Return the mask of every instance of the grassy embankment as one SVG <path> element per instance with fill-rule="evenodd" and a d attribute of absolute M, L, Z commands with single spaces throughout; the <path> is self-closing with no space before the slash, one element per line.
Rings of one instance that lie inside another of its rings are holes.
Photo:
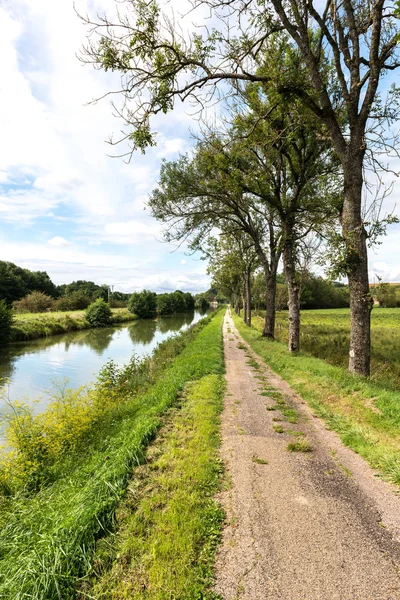
<path fill-rule="evenodd" d="M 381 475 L 400 485 L 400 393 L 396 371 L 391 375 L 386 374 L 387 380 L 379 378 L 366 380 L 348 373 L 345 367 L 328 364 L 325 360 L 308 355 L 302 352 L 294 356 L 288 353 L 285 344 L 267 340 L 260 335 L 264 321 L 259 317 L 254 317 L 252 328 L 246 327 L 238 317 L 234 316 L 235 322 L 241 334 L 257 354 L 261 356 L 271 368 L 290 384 L 326 422 L 330 428 L 338 433 L 344 443 L 365 458 Z M 320 330 L 322 335 L 321 348 L 327 348 L 328 341 L 345 330 L 343 311 L 309 311 L 301 314 L 306 329 L 303 337 L 313 331 L 313 351 L 318 353 L 318 336 L 316 332 Z M 385 353 L 384 348 L 389 348 L 399 334 L 399 322 L 394 330 L 393 321 L 398 313 L 393 312 L 386 315 L 382 312 L 382 321 L 374 325 L 375 340 L 380 339 L 379 353 L 384 360 Z M 398 365 L 398 346 L 388 351 L 390 357 L 396 356 Z M 337 317 L 340 325 L 330 328 L 329 322 L 335 322 Z M 313 324 L 313 317 L 325 321 L 324 327 L 318 320 Z M 340 356 L 338 362 L 345 362 L 346 357 Z M 392 322 L 392 326 L 385 327 L 384 323 Z M 344 352 L 336 347 L 335 352 L 340 353 Z M 333 351 L 328 352 L 333 357 Z"/>
<path fill-rule="evenodd" d="M 136 597 L 159 598 L 162 579 L 165 596 L 179 598 L 179 590 L 185 589 L 184 598 L 202 598 L 209 581 L 213 552 L 221 521 L 221 512 L 212 497 L 218 487 L 220 467 L 216 450 L 218 442 L 217 424 L 221 401 L 223 362 L 221 324 L 223 316 L 221 312 L 212 318 L 162 345 L 154 358 L 140 364 L 132 363 L 120 371 L 111 363 L 102 373 L 95 389 L 84 399 L 59 398 L 49 410 L 50 424 L 40 414 L 25 426 L 26 438 L 22 437 L 18 453 L 9 460 L 15 462 L 19 476 L 5 465 L 2 472 L 3 493 L 0 511 L 0 597 L 22 600 L 26 598 L 67 600 L 75 597 L 78 580 L 91 573 L 95 541 L 115 528 L 115 512 L 119 504 L 119 532 L 114 539 L 123 544 L 125 556 L 131 556 L 129 582 L 121 581 L 122 564 L 129 568 L 125 559 L 117 561 L 106 582 L 92 580 L 93 586 L 113 588 L 112 598 Z M 165 415 L 178 401 L 183 409 L 172 413 L 159 443 L 155 445 L 157 457 L 135 475 L 135 468 L 144 463 L 146 448 L 165 420 Z M 33 440 L 38 451 L 34 468 L 21 456 Z M 84 433 L 79 425 L 79 415 L 90 417 Z M 109 536 L 97 550 L 104 557 L 104 547 L 110 548 Z M 130 595 L 118 594 L 128 585 Z M 107 564 L 117 557 L 109 553 Z M 130 491 L 121 506 L 128 484 Z M 69 428 L 65 414 L 73 419 Z M 172 575 L 165 579 L 169 567 Z M 143 579 L 147 595 L 143 596 Z"/>
<path fill-rule="evenodd" d="M 85 318 L 84 311 L 71 311 L 69 312 L 29 313 L 19 314 L 15 315 L 14 322 L 11 332 L 11 341 L 25 341 L 53 335 L 91 328 L 92 326 Z M 112 324 L 117 324 L 135 320 L 137 317 L 124 308 L 120 309 L 112 309 Z"/>

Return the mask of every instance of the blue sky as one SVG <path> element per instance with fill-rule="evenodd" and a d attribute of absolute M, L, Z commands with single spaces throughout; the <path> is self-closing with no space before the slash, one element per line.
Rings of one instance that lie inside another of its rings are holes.
<path fill-rule="evenodd" d="M 130 165 L 107 156 L 111 149 L 105 142 L 111 132 L 118 133 L 122 125 L 113 116 L 108 100 L 87 106 L 88 101 L 118 86 L 116 75 L 102 73 L 80 63 L 75 56 L 84 42 L 85 30 L 75 13 L 72 0 L 1 0 L 0 5 L 0 48 L 2 76 L 0 82 L 0 258 L 34 270 L 46 270 L 55 283 L 65 283 L 77 279 L 86 279 L 109 284 L 122 291 L 131 291 L 146 287 L 158 292 L 177 288 L 194 292 L 205 290 L 209 285 L 205 262 L 185 254 L 163 243 L 160 226 L 144 209 L 144 202 L 156 184 L 161 158 L 172 159 L 189 149 L 192 142 L 188 131 L 197 125 L 183 105 L 179 105 L 174 112 L 157 118 L 154 124 L 158 133 L 158 145 L 143 155 L 135 154 Z M 398 243 L 400 227 L 394 226 L 378 248 L 370 256 L 371 282 L 378 273 L 387 281 L 400 281 Z M 108 0 L 79 0 L 76 7 L 81 13 L 101 11 L 114 5 Z M 385 206 L 389 210 L 398 202 L 400 185 L 396 182 L 393 193 Z"/>

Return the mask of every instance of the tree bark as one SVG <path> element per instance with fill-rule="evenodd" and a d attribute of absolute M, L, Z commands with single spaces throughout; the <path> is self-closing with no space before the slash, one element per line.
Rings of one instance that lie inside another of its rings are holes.
<path fill-rule="evenodd" d="M 246 275 L 246 279 L 245 284 L 247 311 L 247 320 L 246 322 L 249 327 L 251 326 L 251 270 L 247 268 Z"/>
<path fill-rule="evenodd" d="M 266 286 L 266 309 L 265 322 L 263 332 L 263 336 L 271 339 L 275 339 L 274 332 L 275 334 L 276 306 L 276 273 L 269 273 L 265 274 Z"/>
<path fill-rule="evenodd" d="M 296 273 L 294 255 L 292 229 L 288 224 L 285 228 L 285 241 L 283 253 L 283 257 L 285 276 L 288 288 L 288 299 L 289 317 L 288 346 L 289 352 L 294 353 L 299 352 L 300 348 L 300 287 L 296 277 Z"/>
<path fill-rule="evenodd" d="M 358 160 L 349 160 L 347 166 L 344 170 L 344 200 L 341 218 L 342 232 L 346 248 L 346 265 L 350 294 L 350 342 L 348 370 L 353 373 L 369 377 L 370 371 L 370 318 L 373 300 L 369 292 L 367 241 L 367 234 L 364 227 L 361 212 L 363 179 L 362 174 L 362 158 Z"/>
<path fill-rule="evenodd" d="M 270 262 L 260 244 L 256 244 L 256 248 L 264 273 L 266 288 L 266 308 L 265 321 L 262 336 L 271 339 L 275 339 L 276 302 L 276 275 L 280 257 L 281 255 L 281 251 L 275 248 L 271 248 L 271 258 Z"/>
<path fill-rule="evenodd" d="M 245 289 L 245 285 L 243 285 L 242 292 L 243 313 L 243 319 L 244 323 L 247 323 L 247 307 Z"/>

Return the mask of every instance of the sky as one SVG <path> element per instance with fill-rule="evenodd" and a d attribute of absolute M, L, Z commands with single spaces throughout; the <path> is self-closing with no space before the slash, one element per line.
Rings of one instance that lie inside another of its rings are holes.
<path fill-rule="evenodd" d="M 100 72 L 80 63 L 76 56 L 85 40 L 85 29 L 75 12 L 71 0 L 0 0 L 0 133 L 0 258 L 30 269 L 47 271 L 56 284 L 85 279 L 114 286 L 116 290 L 127 292 L 148 288 L 158 292 L 180 289 L 196 293 L 208 289 L 210 281 L 206 262 L 164 243 L 160 224 L 145 210 L 145 202 L 157 183 L 161 159 L 172 160 L 194 144 L 189 131 L 197 127 L 188 109 L 179 104 L 173 112 L 157 118 L 154 124 L 158 133 L 158 144 L 143 155 L 136 153 L 129 165 L 121 159 L 108 156 L 114 150 L 105 142 L 111 133 L 119 134 L 122 124 L 113 115 L 108 99 L 88 105 L 91 100 L 118 86 L 116 74 Z M 377 274 L 385 281 L 400 281 L 399 241 L 400 224 L 390 228 L 382 244 L 370 253 L 370 280 L 375 282 Z M 109 0 L 77 0 L 76 5 L 80 13 L 102 11 L 115 4 Z M 400 206 L 400 184 L 396 180 L 393 192 L 385 204 L 385 211 Z"/>

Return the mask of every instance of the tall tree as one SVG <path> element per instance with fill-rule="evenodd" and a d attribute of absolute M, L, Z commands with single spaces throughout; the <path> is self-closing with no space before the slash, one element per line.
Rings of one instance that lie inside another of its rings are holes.
<path fill-rule="evenodd" d="M 389 134 L 380 125 L 397 117 L 397 89 L 390 94 L 386 103 L 382 103 L 378 91 L 382 77 L 400 66 L 398 55 L 398 26 L 399 6 L 397 0 L 326 0 L 322 3 L 311 0 L 201 0 L 195 6 L 207 5 L 220 20 L 220 28 L 200 35 L 196 32 L 186 39 L 176 31 L 173 20 L 163 18 L 155 1 L 129 0 L 129 10 L 115 24 L 103 16 L 93 23 L 88 18 L 92 36 L 86 49 L 86 60 L 102 68 L 120 71 L 122 78 L 123 107 L 119 112 L 131 129 L 122 137 L 132 143 L 132 150 L 156 143 L 149 119 L 154 115 L 172 110 L 176 98 L 201 100 L 213 98 L 215 89 L 224 91 L 224 82 L 231 79 L 238 87 L 242 81 L 258 81 L 273 87 L 284 96 L 297 98 L 314 113 L 316 119 L 324 124 L 343 169 L 344 178 L 341 223 L 344 248 L 342 268 L 349 280 L 351 303 L 351 325 L 349 371 L 368 376 L 370 359 L 370 314 L 372 303 L 368 285 L 367 232 L 362 215 L 363 170 L 367 153 L 388 140 Z M 306 65 L 308 77 L 305 83 L 281 69 L 277 78 L 275 68 L 271 73 L 259 72 L 260 59 L 270 48 L 271 34 L 285 30 Z M 100 35 L 96 42 L 92 35 L 96 33 Z M 325 68 L 328 59 L 331 69 Z"/>
<path fill-rule="evenodd" d="M 230 153 L 226 146 L 227 140 L 214 136 L 198 144 L 193 158 L 182 156 L 176 161 L 164 162 L 161 168 L 159 186 L 151 195 L 149 203 L 153 216 L 166 224 L 165 237 L 168 241 L 178 241 L 189 240 L 193 249 L 201 247 L 214 227 L 228 229 L 231 233 L 242 232 L 251 238 L 265 273 L 267 300 L 266 316 L 263 336 L 274 338 L 275 316 L 275 298 L 276 274 L 282 250 L 282 237 L 280 228 L 276 224 L 276 213 L 270 205 L 266 204 L 260 208 L 260 200 L 255 196 L 245 192 L 242 174 L 236 163 L 240 158 L 240 151 L 237 147 Z"/>

